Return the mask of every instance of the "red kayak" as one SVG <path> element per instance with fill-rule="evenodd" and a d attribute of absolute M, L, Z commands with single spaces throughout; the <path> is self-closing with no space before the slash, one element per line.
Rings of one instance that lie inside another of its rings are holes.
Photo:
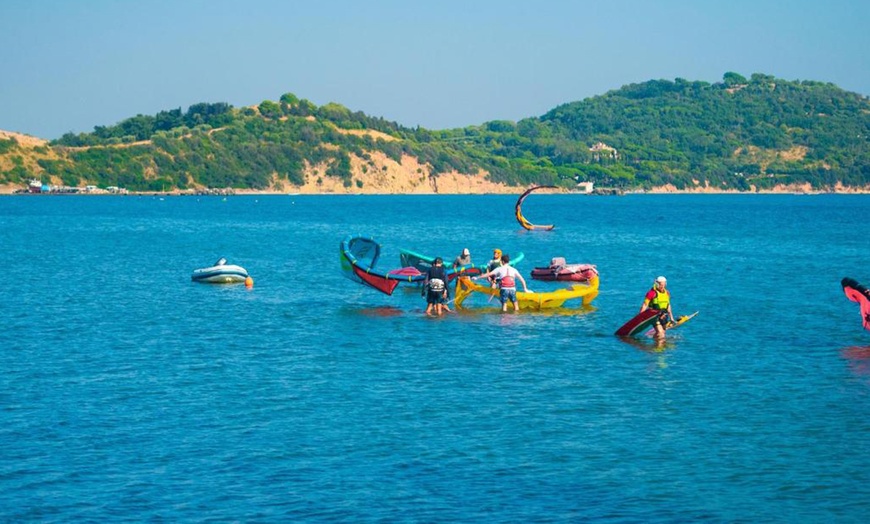
<path fill-rule="evenodd" d="M 548 267 L 536 267 L 530 272 L 533 279 L 545 281 L 566 281 L 585 282 L 598 275 L 598 272 L 595 266 L 590 264 L 566 264 L 565 258 L 559 257 L 554 257 Z"/>

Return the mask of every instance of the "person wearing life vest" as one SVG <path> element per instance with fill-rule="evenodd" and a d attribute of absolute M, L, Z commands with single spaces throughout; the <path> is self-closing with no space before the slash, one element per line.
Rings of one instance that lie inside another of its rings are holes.
<path fill-rule="evenodd" d="M 447 277 L 442 258 L 437 257 L 427 273 L 423 288 L 426 294 L 427 304 L 426 314 L 431 316 L 433 308 L 437 315 L 441 315 L 446 305 L 448 294 Z"/>
<path fill-rule="evenodd" d="M 508 254 L 502 254 L 500 260 L 502 265 L 477 277 L 472 277 L 472 281 L 481 278 L 486 278 L 493 277 L 498 283 L 500 291 L 499 295 L 503 312 L 507 312 L 507 303 L 512 302 L 515 311 L 519 311 L 519 305 L 516 294 L 516 280 L 519 280 L 523 286 L 524 292 L 529 293 L 526 282 L 520 273 L 513 267 L 509 265 L 510 257 Z"/>
<path fill-rule="evenodd" d="M 502 252 L 501 250 L 496 248 L 493 252 L 493 258 L 488 262 L 487 267 L 487 271 L 491 271 L 501 266 L 502 264 L 501 260 Z"/>
<path fill-rule="evenodd" d="M 665 330 L 668 322 L 674 322 L 670 300 L 670 294 L 666 288 L 667 280 L 663 275 L 656 278 L 652 288 L 646 294 L 640 310 L 642 312 L 648 309 L 652 309 L 660 312 L 655 324 L 656 337 L 661 338 L 665 336 Z"/>
<path fill-rule="evenodd" d="M 486 268 L 486 272 L 491 272 L 502 265 L 501 256 L 502 258 L 502 251 L 496 247 L 493 252 L 493 257 L 487 264 Z M 489 281 L 490 287 L 494 289 L 498 287 L 498 281 L 493 277 L 489 277 Z"/>

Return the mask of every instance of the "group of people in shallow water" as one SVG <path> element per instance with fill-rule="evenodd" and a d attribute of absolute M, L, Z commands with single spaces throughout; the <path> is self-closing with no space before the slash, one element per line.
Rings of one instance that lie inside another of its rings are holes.
<path fill-rule="evenodd" d="M 519 305 L 516 294 L 516 280 L 521 281 L 524 292 L 529 292 L 525 279 L 510 263 L 510 255 L 502 253 L 500 249 L 495 249 L 493 253 L 493 259 L 488 262 L 486 272 L 480 276 L 472 277 L 472 281 L 483 277 L 489 279 L 491 286 L 499 288 L 499 296 L 503 312 L 507 311 L 508 302 L 512 303 L 515 311 L 519 311 Z M 423 293 L 427 301 L 426 315 L 440 315 L 444 312 L 452 312 L 449 307 L 449 290 L 448 281 L 442 258 L 437 257 L 427 273 L 423 288 Z M 453 269 L 472 264 L 470 250 L 466 248 L 455 259 L 452 265 Z"/>
<path fill-rule="evenodd" d="M 499 297 L 503 312 L 507 311 L 508 303 L 512 303 L 514 311 L 519 311 L 519 303 L 517 299 L 517 281 L 521 282 L 524 292 L 529 292 L 526 282 L 520 272 L 510 265 L 510 256 L 499 249 L 494 249 L 493 258 L 488 263 L 486 272 L 478 276 L 472 277 L 472 281 L 487 278 L 491 286 L 499 288 Z M 444 311 L 452 312 L 449 307 L 449 291 L 448 280 L 442 258 L 438 257 L 428 271 L 423 288 L 423 293 L 427 300 L 426 315 L 441 315 Z M 660 312 L 654 325 L 656 338 L 664 338 L 669 323 L 675 322 L 671 306 L 670 295 L 667 289 L 667 279 L 662 275 L 655 279 L 653 286 L 645 295 L 639 312 L 651 309 Z M 452 265 L 453 269 L 472 264 L 470 250 L 466 247 L 454 260 Z"/>
<path fill-rule="evenodd" d="M 529 292 L 526 282 L 522 276 L 510 263 L 510 255 L 502 253 L 500 249 L 494 249 L 493 258 L 487 265 L 487 270 L 484 274 L 471 278 L 475 280 L 481 278 L 489 279 L 491 286 L 499 288 L 499 296 L 503 312 L 507 311 L 508 302 L 512 303 L 515 311 L 519 311 L 519 305 L 516 295 L 516 280 L 521 281 L 524 292 Z M 427 273 L 423 288 L 423 293 L 427 301 L 426 315 L 440 315 L 444 312 L 453 312 L 449 307 L 449 291 L 448 280 L 442 258 L 437 257 Z M 470 250 L 466 248 L 455 259 L 452 265 L 453 269 L 472 264 Z"/>

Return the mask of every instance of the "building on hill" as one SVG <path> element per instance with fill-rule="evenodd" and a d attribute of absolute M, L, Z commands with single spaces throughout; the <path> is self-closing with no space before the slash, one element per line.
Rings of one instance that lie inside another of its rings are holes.
<path fill-rule="evenodd" d="M 613 160 L 618 160 L 619 156 L 618 151 L 614 148 L 602 142 L 598 142 L 588 149 L 593 153 L 593 156 L 596 161 L 600 161 L 602 155 L 609 158 Z"/>

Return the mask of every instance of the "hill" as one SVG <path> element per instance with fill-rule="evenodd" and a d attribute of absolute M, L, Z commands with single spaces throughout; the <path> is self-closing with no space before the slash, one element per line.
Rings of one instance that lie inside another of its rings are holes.
<path fill-rule="evenodd" d="M 66 185 L 120 186 L 134 191 L 197 190 L 207 188 L 293 192 L 459 193 L 515 192 L 518 185 L 555 184 L 570 187 L 581 180 L 623 189 L 732 190 L 764 190 L 784 186 L 819 190 L 870 189 L 870 102 L 865 96 L 845 91 L 829 83 L 783 80 L 756 73 L 747 79 L 736 73 L 726 73 L 720 83 L 656 80 L 631 85 L 588 99 L 561 105 L 542 116 L 518 121 L 492 121 L 479 126 L 437 131 L 406 127 L 331 103 L 319 107 L 290 93 L 254 107 L 236 108 L 224 103 L 202 103 L 153 115 L 138 115 L 111 126 L 97 126 L 92 133 L 68 134 L 51 143 L 0 133 L 0 185 L 22 187 L 31 177 Z"/>

